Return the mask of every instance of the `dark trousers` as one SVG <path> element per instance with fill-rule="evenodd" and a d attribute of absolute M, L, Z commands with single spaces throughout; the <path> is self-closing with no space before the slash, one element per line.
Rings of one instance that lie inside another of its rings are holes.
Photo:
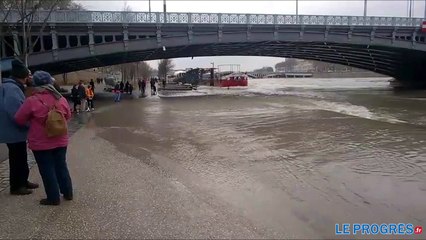
<path fill-rule="evenodd" d="M 81 103 L 80 99 L 76 98 L 73 98 L 73 102 L 74 104 L 73 106 L 74 112 L 78 112 L 76 111 L 79 110 Z"/>
<path fill-rule="evenodd" d="M 26 187 L 29 175 L 29 170 L 27 158 L 27 146 L 26 142 L 19 142 L 17 143 L 8 143 L 7 145 L 9 152 L 9 158 L 10 188 L 11 192 L 23 187 Z"/>
<path fill-rule="evenodd" d="M 87 102 L 88 106 L 88 108 L 91 108 L 89 109 L 94 108 L 94 106 L 93 99 L 89 99 L 87 100 L 88 104 Z"/>
<path fill-rule="evenodd" d="M 71 179 L 66 162 L 66 156 L 67 148 L 65 147 L 55 148 L 55 149 L 39 151 L 33 151 L 39 170 L 43 183 L 48 200 L 53 201 L 60 201 L 60 193 L 67 196 L 72 196 L 73 192 L 72 187 L 72 183 Z"/>

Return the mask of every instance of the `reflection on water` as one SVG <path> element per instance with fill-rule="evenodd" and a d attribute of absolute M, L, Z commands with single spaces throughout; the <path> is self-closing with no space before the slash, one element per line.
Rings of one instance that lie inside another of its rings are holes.
<path fill-rule="evenodd" d="M 96 125 L 101 129 L 100 136 L 114 143 L 119 150 L 140 159 L 167 177 L 171 177 L 194 189 L 203 189 L 240 210 L 243 215 L 255 222 L 281 232 L 291 232 L 296 237 L 307 237 L 310 230 L 314 236 L 334 237 L 334 224 L 346 222 L 410 222 L 420 225 L 425 224 L 426 174 L 426 119 L 425 115 L 426 103 L 420 96 L 396 95 L 389 89 L 387 79 L 263 79 L 250 81 L 247 89 L 223 89 L 202 87 L 195 92 L 181 94 L 177 97 L 160 99 L 155 97 L 122 103 L 95 115 Z"/>

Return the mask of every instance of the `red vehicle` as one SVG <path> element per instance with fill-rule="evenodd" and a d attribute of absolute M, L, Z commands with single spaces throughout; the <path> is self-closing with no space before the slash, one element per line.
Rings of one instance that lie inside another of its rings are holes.
<path fill-rule="evenodd" d="M 244 86 L 248 86 L 248 76 L 244 74 L 230 74 L 232 75 L 224 76 L 221 80 L 220 78 L 219 83 L 220 87 L 227 87 Z"/>

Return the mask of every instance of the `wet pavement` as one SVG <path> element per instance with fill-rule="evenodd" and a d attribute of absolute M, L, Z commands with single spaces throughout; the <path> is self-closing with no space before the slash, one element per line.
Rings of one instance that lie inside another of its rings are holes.
<path fill-rule="evenodd" d="M 9 186 L 9 169 L 8 154 L 8 150 L 6 144 L 0 144 L 0 192 L 6 190 Z M 69 135 L 71 136 L 83 126 L 87 123 L 92 116 L 92 114 L 88 113 L 83 113 L 81 114 L 75 114 L 68 124 L 69 130 Z M 100 109 L 109 105 L 112 104 L 112 93 L 107 93 L 102 91 L 104 85 L 98 85 L 98 88 L 96 92 L 96 102 L 95 100 L 96 107 L 100 107 Z M 32 152 L 28 149 L 28 161 L 30 169 L 36 164 Z M 126 96 L 127 100 L 131 96 Z M 70 105 L 72 108 L 72 104 L 70 101 Z"/>
<path fill-rule="evenodd" d="M 0 163 L 8 159 L 8 152 L 6 144 L 0 144 Z"/>

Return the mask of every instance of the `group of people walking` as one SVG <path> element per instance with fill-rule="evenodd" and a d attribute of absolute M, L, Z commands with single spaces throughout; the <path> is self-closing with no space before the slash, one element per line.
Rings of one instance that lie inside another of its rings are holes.
<path fill-rule="evenodd" d="M 29 181 L 29 171 L 27 155 L 27 144 L 32 151 L 38 166 L 47 197 L 39 201 L 41 205 L 59 205 L 61 193 L 65 200 L 73 200 L 73 187 L 66 161 L 66 156 L 68 141 L 67 121 L 72 117 L 68 102 L 53 86 L 54 80 L 50 74 L 44 71 L 36 71 L 33 75 L 21 61 L 15 59 L 12 63 L 11 77 L 2 79 L 0 87 L 0 143 L 7 144 L 9 155 L 10 177 L 10 195 L 29 195 L 40 185 Z M 32 90 L 30 96 L 25 96 L 25 92 L 30 86 Z"/>
<path fill-rule="evenodd" d="M 121 100 L 122 94 L 125 93 L 131 95 L 133 94 L 133 85 L 129 82 L 123 83 L 125 82 L 121 81 L 116 83 L 112 91 L 115 93 L 114 97 L 114 101 L 116 102 L 120 102 Z M 138 79 L 137 83 L 138 85 L 139 90 L 142 96 L 145 96 L 145 93 L 147 84 L 147 80 L 143 79 Z M 151 95 L 156 95 L 157 91 L 156 85 L 157 81 L 155 78 L 151 78 L 149 84 L 150 82 L 151 90 Z"/>
<path fill-rule="evenodd" d="M 146 87 L 147 83 L 147 80 L 143 79 L 139 79 L 138 82 L 138 86 L 142 96 L 146 95 L 145 94 Z M 156 88 L 157 79 L 153 78 L 151 78 L 149 82 L 150 83 L 151 91 L 151 95 L 156 95 L 157 93 L 157 86 Z"/>
<path fill-rule="evenodd" d="M 95 85 L 93 79 L 90 80 L 88 87 L 84 86 L 84 84 L 83 80 L 80 80 L 78 86 L 77 84 L 73 85 L 71 92 L 71 98 L 73 102 L 73 110 L 76 114 L 80 112 L 85 111 L 89 112 L 95 110 L 94 107 L 94 93 Z"/>
<path fill-rule="evenodd" d="M 119 81 L 121 82 L 115 84 L 113 91 L 115 94 L 114 101 L 116 102 L 120 102 L 121 100 L 121 95 L 124 93 L 131 95 L 133 94 L 133 86 L 130 82 L 126 81 L 126 83 L 123 83 L 123 81 Z"/>

